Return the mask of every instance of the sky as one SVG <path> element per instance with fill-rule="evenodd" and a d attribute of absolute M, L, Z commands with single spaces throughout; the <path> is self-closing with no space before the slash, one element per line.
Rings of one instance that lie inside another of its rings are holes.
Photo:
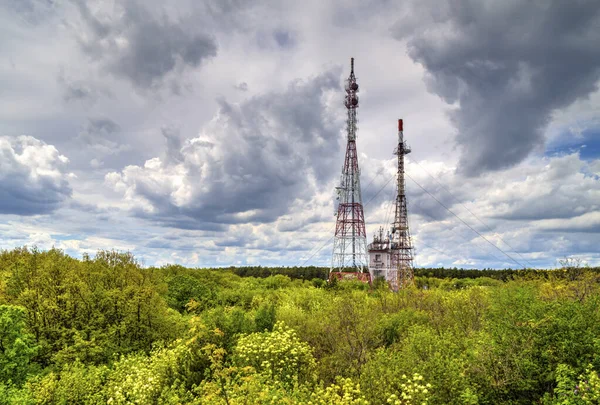
<path fill-rule="evenodd" d="M 564 257 L 577 258 L 590 265 L 600 265 L 600 4 L 592 0 L 521 1 L 469 0 L 276 0 L 7 0 L 0 3 L 0 250 L 23 246 L 56 247 L 77 258 L 104 249 L 131 251 L 144 266 L 176 263 L 192 267 L 258 265 L 266 266 L 331 265 L 335 187 L 339 181 L 345 148 L 344 79 L 348 77 L 350 57 L 354 57 L 360 100 L 357 144 L 368 240 L 388 219 L 394 191 L 396 119 L 404 119 L 404 136 L 412 148 L 406 164 L 409 219 L 418 267 L 511 268 L 553 268 Z"/>

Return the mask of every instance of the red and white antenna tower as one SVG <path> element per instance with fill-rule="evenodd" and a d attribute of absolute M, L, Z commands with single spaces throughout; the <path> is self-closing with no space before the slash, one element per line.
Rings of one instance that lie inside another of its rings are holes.
<path fill-rule="evenodd" d="M 364 272 L 368 271 L 366 243 L 366 235 L 360 183 L 360 173 L 356 145 L 357 128 L 358 86 L 354 73 L 354 58 L 351 58 L 351 71 L 345 87 L 346 92 L 345 103 L 347 110 L 347 145 L 344 163 L 342 170 L 341 183 L 337 189 L 339 204 L 337 208 L 337 218 L 334 239 L 332 263 L 331 272 Z"/>
<path fill-rule="evenodd" d="M 407 206 L 407 201 L 405 193 L 404 170 L 404 156 L 412 151 L 404 140 L 403 131 L 403 119 L 398 119 L 398 145 L 394 152 L 397 157 L 397 191 L 395 203 L 395 217 L 391 227 L 391 232 L 385 235 L 382 227 L 374 237 L 373 241 L 369 246 L 369 271 L 373 279 L 383 277 L 394 291 L 414 284 L 413 259 L 413 248 L 409 228 Z"/>
<path fill-rule="evenodd" d="M 397 286 L 391 286 L 398 288 L 404 288 L 414 283 L 413 260 L 413 248 L 409 229 L 407 203 L 405 192 L 404 169 L 404 155 L 410 154 L 411 150 L 404 140 L 403 131 L 403 119 L 398 119 L 398 145 L 394 153 L 398 156 L 397 179 L 397 192 L 395 210 L 395 217 L 391 231 L 391 241 L 394 248 L 391 257 L 391 267 L 398 270 L 397 279 Z"/>

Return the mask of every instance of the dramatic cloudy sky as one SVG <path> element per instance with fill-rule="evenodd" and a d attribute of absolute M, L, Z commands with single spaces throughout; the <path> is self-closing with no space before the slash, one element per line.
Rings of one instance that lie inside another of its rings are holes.
<path fill-rule="evenodd" d="M 368 235 L 388 220 L 393 188 L 396 119 L 405 118 L 405 135 L 413 150 L 407 163 L 410 222 L 417 252 L 416 266 L 509 267 L 555 267 L 558 258 L 573 256 L 595 265 L 600 262 L 600 1 L 393 0 L 176 0 L 7 0 L 0 2 L 0 249 L 18 246 L 58 247 L 75 256 L 110 248 L 132 251 L 146 265 L 179 263 L 190 266 L 330 264 L 334 220 L 334 188 L 339 179 L 345 144 L 342 82 L 349 72 L 349 58 L 355 57 L 361 100 L 358 144 Z"/>

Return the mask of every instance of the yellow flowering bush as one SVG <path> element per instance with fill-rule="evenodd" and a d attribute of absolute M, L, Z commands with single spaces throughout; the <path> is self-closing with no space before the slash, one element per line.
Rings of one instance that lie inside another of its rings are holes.
<path fill-rule="evenodd" d="M 360 388 L 360 384 L 356 384 L 349 378 L 344 378 L 338 377 L 335 384 L 333 384 L 325 388 L 317 387 L 310 398 L 309 405 L 370 405 L 363 395 Z"/>
<path fill-rule="evenodd" d="M 212 378 L 203 381 L 194 391 L 196 395 L 192 405 L 240 405 L 244 404 L 265 405 L 368 405 L 369 403 L 362 395 L 359 384 L 355 384 L 351 379 L 337 378 L 335 383 L 325 388 L 321 386 L 316 386 L 310 383 L 301 384 L 297 382 L 292 386 L 275 379 L 268 373 L 259 373 L 251 366 L 240 367 L 234 366 L 226 366 L 224 361 L 225 351 L 212 345 L 207 345 L 206 350 L 210 353 L 212 374 Z"/>
<path fill-rule="evenodd" d="M 414 373 L 412 378 L 402 374 L 403 381 L 400 385 L 401 391 L 400 395 L 392 394 L 387 400 L 388 404 L 397 405 L 423 405 L 429 403 L 429 393 L 431 388 L 431 384 L 423 382 L 424 378 L 420 374 Z"/>
<path fill-rule="evenodd" d="M 294 330 L 285 326 L 283 322 L 278 322 L 272 332 L 253 333 L 240 338 L 234 350 L 233 362 L 238 367 L 252 366 L 256 371 L 288 386 L 300 383 L 313 382 L 315 378 L 315 360 L 312 354 L 312 350 L 309 344 L 300 340 Z"/>
<path fill-rule="evenodd" d="M 160 349 L 154 350 L 151 356 L 140 354 L 124 356 L 116 363 L 110 373 L 106 387 L 107 404 L 147 404 L 160 402 L 164 404 L 173 403 L 181 403 L 189 394 L 182 388 L 181 379 L 179 375 L 179 363 L 183 353 L 187 349 L 182 345 L 178 345 L 171 349 Z"/>
<path fill-rule="evenodd" d="M 292 387 L 286 386 L 280 381 L 274 379 L 266 373 L 259 373 L 251 366 L 240 367 L 229 364 L 225 360 L 227 354 L 225 350 L 213 344 L 207 344 L 203 349 L 211 361 L 210 371 L 211 377 L 202 381 L 194 390 L 195 398 L 191 404 L 196 405 L 220 405 L 239 405 L 251 403 L 255 405 L 302 404 L 307 402 L 301 398 L 307 397 L 309 392 L 306 386 L 296 384 Z"/>

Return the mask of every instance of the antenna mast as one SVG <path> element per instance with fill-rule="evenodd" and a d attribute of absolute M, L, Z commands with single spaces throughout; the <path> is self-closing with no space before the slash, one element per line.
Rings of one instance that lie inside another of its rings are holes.
<path fill-rule="evenodd" d="M 342 170 L 340 186 L 336 188 L 339 202 L 336 214 L 337 218 L 335 231 L 331 272 L 336 271 L 367 272 L 367 264 L 366 235 L 360 183 L 360 173 L 356 145 L 357 128 L 358 86 L 354 72 L 354 58 L 351 58 L 351 71 L 345 87 L 346 94 L 345 99 L 345 105 L 347 109 L 347 145 L 344 163 Z"/>
<path fill-rule="evenodd" d="M 395 203 L 395 217 L 390 229 L 391 233 L 385 235 L 383 228 L 374 236 L 373 241 L 369 246 L 369 269 L 372 279 L 383 278 L 389 283 L 392 290 L 396 291 L 414 284 L 413 259 L 413 248 L 409 228 L 408 220 L 407 201 L 405 193 L 404 170 L 404 156 L 412 151 L 403 138 L 403 119 L 398 119 L 398 143 L 394 153 L 397 157 L 397 191 Z"/>
<path fill-rule="evenodd" d="M 405 192 L 404 169 L 404 156 L 410 153 L 411 150 L 404 140 L 403 133 L 403 119 L 398 119 L 398 145 L 394 153 L 398 156 L 397 179 L 397 192 L 395 210 L 395 217 L 391 231 L 391 243 L 393 248 L 391 258 L 391 264 L 392 268 L 396 268 L 398 272 L 397 280 L 398 288 L 403 288 L 413 284 L 414 282 L 412 242 L 409 229 L 407 203 Z"/>

